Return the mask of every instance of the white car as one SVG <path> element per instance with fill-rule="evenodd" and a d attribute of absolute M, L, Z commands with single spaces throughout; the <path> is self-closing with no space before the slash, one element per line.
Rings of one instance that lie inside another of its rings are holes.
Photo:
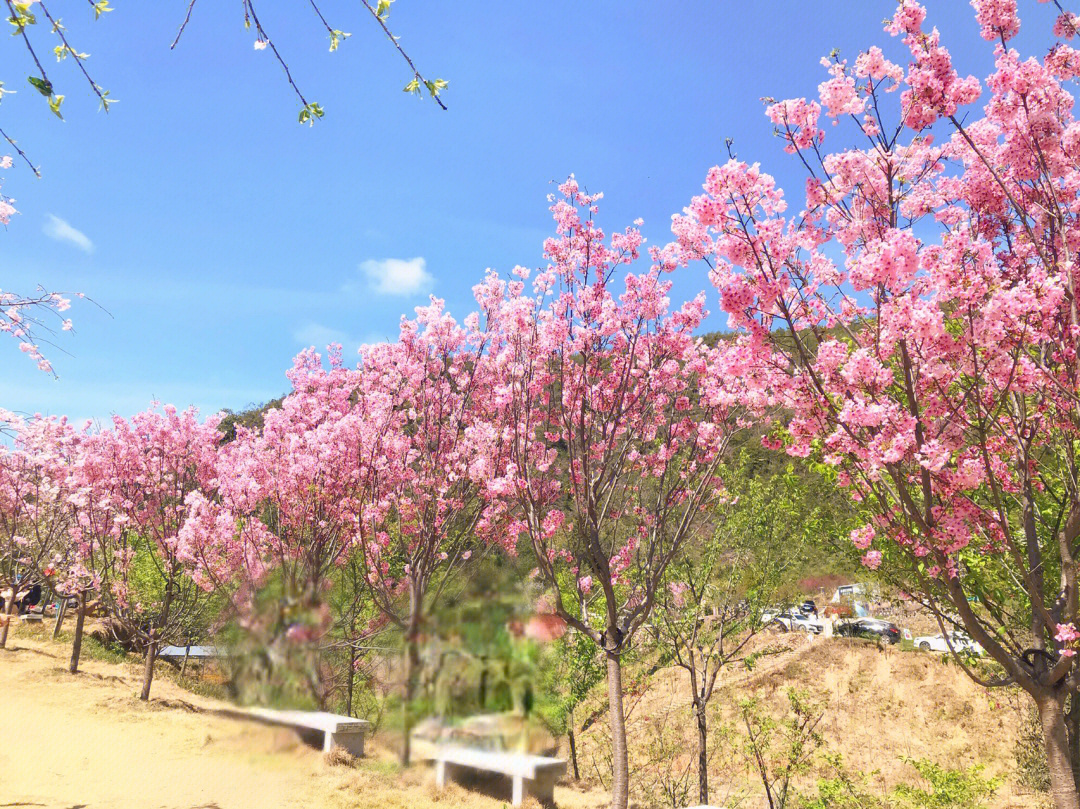
<path fill-rule="evenodd" d="M 784 631 L 804 631 L 816 634 L 821 634 L 824 628 L 824 623 L 815 617 L 806 615 L 795 609 L 778 610 L 774 609 L 766 609 L 761 616 L 762 625 L 782 627 Z"/>
<path fill-rule="evenodd" d="M 965 633 L 957 631 L 950 634 L 948 643 L 945 636 L 941 634 L 913 638 L 913 643 L 916 648 L 926 651 L 948 652 L 950 642 L 954 650 L 960 653 L 982 656 L 985 654 L 985 650 Z"/>

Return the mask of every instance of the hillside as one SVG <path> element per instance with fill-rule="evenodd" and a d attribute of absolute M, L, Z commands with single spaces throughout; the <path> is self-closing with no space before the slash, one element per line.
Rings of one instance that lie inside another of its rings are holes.
<path fill-rule="evenodd" d="M 762 657 L 752 672 L 737 666 L 721 681 L 710 705 L 712 730 L 739 725 L 738 702 L 757 695 L 775 719 L 786 716 L 788 688 L 802 688 L 827 704 L 819 728 L 824 738 L 821 752 L 840 753 L 850 773 L 866 773 L 870 790 L 882 795 L 899 783 L 919 783 L 918 775 L 900 758 L 928 759 L 946 767 L 963 768 L 984 765 L 983 775 L 1006 779 L 989 805 L 999 809 L 1034 809 L 1043 800 L 1015 782 L 1016 746 L 1028 705 L 1016 692 L 1001 690 L 991 693 L 973 683 L 955 664 L 939 655 L 849 639 L 822 640 L 800 633 L 762 637 L 762 642 L 780 651 Z M 635 695 L 628 700 L 628 729 L 632 771 L 651 774 L 654 790 L 673 787 L 683 769 L 690 773 L 691 798 L 695 795 L 696 731 L 691 714 L 687 674 L 671 667 L 639 681 Z M 716 753 L 710 768 L 713 803 L 757 806 L 762 792 L 755 774 L 747 772 L 734 742 L 714 739 Z M 599 721 L 578 742 L 584 771 L 595 779 L 608 744 L 606 727 Z M 800 788 L 813 795 L 817 779 L 833 775 L 819 754 L 810 772 L 796 781 Z"/>

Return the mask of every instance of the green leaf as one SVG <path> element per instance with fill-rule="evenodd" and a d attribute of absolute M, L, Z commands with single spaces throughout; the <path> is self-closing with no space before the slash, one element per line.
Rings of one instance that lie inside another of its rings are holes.
<path fill-rule="evenodd" d="M 25 4 L 15 4 L 16 12 L 14 16 L 8 18 L 8 20 L 16 29 L 13 35 L 20 34 L 29 25 L 36 24 L 36 18 L 33 14 L 28 12 L 29 5 Z"/>
<path fill-rule="evenodd" d="M 448 81 L 441 79 L 437 79 L 432 81 L 425 80 L 424 85 L 425 84 L 430 94 L 433 98 L 438 96 L 441 91 L 448 85 Z"/>
<path fill-rule="evenodd" d="M 330 47 L 331 52 L 335 51 L 338 47 L 341 41 L 351 36 L 351 33 L 344 32 L 340 30 L 331 30 L 330 38 L 331 42 Z"/>
<path fill-rule="evenodd" d="M 62 61 L 70 53 L 79 59 L 86 59 L 91 55 L 87 53 L 80 53 L 76 51 L 68 45 L 61 44 L 54 47 L 53 49 L 58 61 Z"/>
<path fill-rule="evenodd" d="M 53 87 L 50 81 L 36 76 L 29 76 L 28 80 L 42 95 L 47 97 L 52 95 L 53 91 Z"/>
<path fill-rule="evenodd" d="M 63 117 L 60 111 L 60 107 L 64 99 L 64 95 L 54 95 L 49 98 L 48 104 L 50 108 L 57 117 L 63 120 Z"/>
<path fill-rule="evenodd" d="M 302 124 L 307 122 L 310 126 L 314 124 L 315 119 L 320 119 L 324 117 L 324 111 L 318 103 L 312 102 L 303 107 L 299 114 L 298 121 Z"/>

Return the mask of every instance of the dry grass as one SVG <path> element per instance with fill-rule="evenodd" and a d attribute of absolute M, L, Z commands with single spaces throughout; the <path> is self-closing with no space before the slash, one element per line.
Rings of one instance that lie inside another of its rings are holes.
<path fill-rule="evenodd" d="M 1002 776 L 1007 779 L 990 805 L 996 809 L 1037 809 L 1045 799 L 1017 785 L 1013 777 L 1015 744 L 1020 728 L 1019 715 L 1005 691 L 989 692 L 973 683 L 955 664 L 943 661 L 941 655 L 902 650 L 850 639 L 812 640 L 800 633 L 761 640 L 782 647 L 777 654 L 762 658 L 752 672 L 734 670 L 722 681 L 712 703 L 712 725 L 737 724 L 739 699 L 756 694 L 780 717 L 787 706 L 786 690 L 791 687 L 805 688 L 828 704 L 820 727 L 828 750 L 841 753 L 849 768 L 869 774 L 875 790 L 883 794 L 901 782 L 912 782 L 917 776 L 900 758 L 929 759 L 948 767 L 984 766 L 986 776 Z M 668 669 L 653 677 L 647 691 L 631 704 L 628 727 L 632 772 L 652 772 L 664 768 L 679 769 L 696 756 L 696 731 L 691 720 L 686 677 L 680 669 Z M 715 803 L 758 793 L 758 782 L 744 770 L 736 750 L 719 751 L 710 775 Z M 587 773 L 601 771 L 608 734 L 599 722 L 578 742 Z M 681 752 L 661 760 L 649 755 L 650 739 L 655 739 L 661 716 L 675 717 L 664 726 L 678 726 L 686 741 L 672 746 Z M 801 787 L 812 792 L 816 780 L 829 774 L 820 765 L 799 782 Z"/>

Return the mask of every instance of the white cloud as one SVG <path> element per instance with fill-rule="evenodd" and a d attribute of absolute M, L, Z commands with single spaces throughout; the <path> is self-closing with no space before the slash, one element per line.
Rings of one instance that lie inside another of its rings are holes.
<path fill-rule="evenodd" d="M 94 248 L 93 242 L 84 233 L 73 227 L 66 221 L 52 214 L 48 214 L 42 231 L 51 239 L 70 243 L 88 254 L 93 252 Z"/>
<path fill-rule="evenodd" d="M 360 269 L 367 278 L 369 289 L 378 294 L 402 296 L 408 296 L 429 291 L 434 281 L 433 276 L 426 271 L 426 260 L 422 257 L 416 257 L 408 260 L 391 258 L 383 260 L 366 260 L 360 264 Z"/>

